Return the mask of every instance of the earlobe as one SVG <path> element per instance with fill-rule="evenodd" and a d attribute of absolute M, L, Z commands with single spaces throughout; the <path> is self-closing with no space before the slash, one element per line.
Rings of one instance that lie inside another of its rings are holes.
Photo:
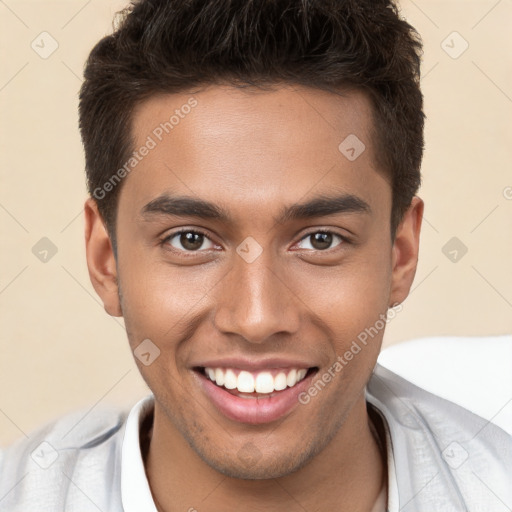
<path fill-rule="evenodd" d="M 419 249 L 419 241 L 424 207 L 424 203 L 419 197 L 415 196 L 412 201 L 408 209 L 405 213 L 397 229 L 392 251 L 392 281 L 389 307 L 402 303 L 408 295 L 415 276 L 417 266 Z"/>
<path fill-rule="evenodd" d="M 84 207 L 85 217 L 85 236 L 87 265 L 92 285 L 102 300 L 107 313 L 112 316 L 122 316 L 117 278 L 117 269 L 116 262 L 110 238 L 94 199 L 88 198 L 85 203 Z"/>

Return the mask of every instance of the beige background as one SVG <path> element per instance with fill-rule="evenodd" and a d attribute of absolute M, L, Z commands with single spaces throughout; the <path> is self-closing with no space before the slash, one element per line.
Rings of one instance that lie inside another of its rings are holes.
<path fill-rule="evenodd" d="M 95 42 L 111 30 L 112 15 L 127 2 L 99 0 L 33 1 L 1 0 L 0 5 L 0 42 L 3 56 L 0 72 L 0 140 L 1 162 L 0 221 L 1 225 L 0 282 L 0 446 L 27 435 L 40 424 L 73 410 L 111 404 L 131 405 L 147 392 L 130 353 L 122 321 L 107 316 L 89 281 L 84 254 L 82 206 L 85 196 L 82 149 L 77 126 L 77 98 L 84 60 Z M 388 325 L 384 344 L 389 345 L 417 337 L 436 335 L 492 335 L 512 332 L 512 126 L 512 0 L 453 1 L 405 0 L 401 3 L 404 15 L 421 32 L 425 45 L 422 85 L 426 103 L 426 148 L 421 195 L 426 203 L 419 268 L 411 294 L 399 316 Z M 34 245 L 43 237 L 49 238 L 59 251 L 44 264 L 31 252 Z M 442 252 L 443 247 L 454 236 L 469 250 L 455 264 Z M 39 36 L 45 30 L 58 42 L 58 49 L 45 60 L 30 47 L 39 43 L 38 51 L 51 48 L 50 36 Z M 468 41 L 468 49 L 458 57 L 454 58 Z"/>

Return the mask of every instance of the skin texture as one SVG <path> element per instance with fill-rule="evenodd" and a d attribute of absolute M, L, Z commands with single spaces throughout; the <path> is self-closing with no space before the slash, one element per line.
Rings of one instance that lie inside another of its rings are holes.
<path fill-rule="evenodd" d="M 380 350 L 383 330 L 368 343 L 319 394 L 278 421 L 254 426 L 230 420 L 220 413 L 199 388 L 193 366 L 208 359 L 232 356 L 298 358 L 318 367 L 321 376 L 364 330 L 373 325 L 388 308 L 406 299 L 416 270 L 423 202 L 415 196 L 399 227 L 393 244 L 389 233 L 392 200 L 390 179 L 377 168 L 371 135 L 372 121 L 369 99 L 355 91 L 340 96 L 303 87 L 282 86 L 269 91 L 214 85 L 193 94 L 198 103 L 126 177 L 120 194 L 117 223 L 118 258 L 117 263 L 104 225 L 92 198 L 85 204 L 87 259 L 91 280 L 109 315 L 124 316 L 132 351 L 147 337 L 160 348 L 160 355 L 149 367 L 135 361 L 156 398 L 154 425 L 146 467 L 153 494 L 162 510 L 235 511 L 242 510 L 335 510 L 370 511 L 384 476 L 384 462 L 369 428 L 364 391 Z M 274 220 L 282 208 L 321 195 L 353 194 L 370 205 L 370 212 L 350 212 L 278 223 Z M 228 211 L 233 222 L 163 215 L 142 216 L 144 206 L 164 193 L 204 199 Z M 137 107 L 131 128 L 138 149 L 155 128 L 189 100 L 191 93 L 154 96 Z M 187 250 L 178 237 L 163 241 L 180 228 L 198 229 L 208 234 L 199 250 Z M 366 149 L 355 161 L 349 161 L 337 147 L 351 133 L 364 142 Z M 235 250 L 250 235 L 263 249 L 259 257 L 248 264 Z M 334 236 L 328 249 L 320 249 L 309 236 L 322 228 L 348 238 L 347 242 Z"/>

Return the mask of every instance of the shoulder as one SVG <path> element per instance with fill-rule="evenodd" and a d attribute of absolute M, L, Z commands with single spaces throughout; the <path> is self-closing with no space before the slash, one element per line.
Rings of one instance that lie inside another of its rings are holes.
<path fill-rule="evenodd" d="M 401 505 L 407 503 L 406 511 L 424 510 L 426 506 L 439 511 L 460 510 L 498 510 L 501 502 L 510 503 L 512 499 L 509 479 L 512 472 L 512 437 L 493 423 L 456 404 L 424 390 L 378 364 L 367 386 L 367 400 L 379 410 L 386 421 L 390 435 Z"/>
<path fill-rule="evenodd" d="M 104 488 L 118 486 L 119 467 L 123 430 L 128 412 L 120 409 L 101 407 L 96 407 L 91 410 L 80 410 L 62 417 L 47 424 L 0 451 L 0 511 L 63 510 L 70 511 L 75 509 L 84 511 L 101 509 L 116 510 L 109 502 L 104 509 L 100 503 L 105 500 Z"/>

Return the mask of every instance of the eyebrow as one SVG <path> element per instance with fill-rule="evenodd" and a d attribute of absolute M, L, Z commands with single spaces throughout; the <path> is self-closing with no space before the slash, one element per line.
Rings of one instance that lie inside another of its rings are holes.
<path fill-rule="evenodd" d="M 371 213 L 371 208 L 369 204 L 359 197 L 352 194 L 344 194 L 335 196 L 321 195 L 302 203 L 298 203 L 283 208 L 274 221 L 278 223 L 282 223 L 297 220 L 307 219 L 345 213 Z M 226 210 L 211 202 L 189 196 L 172 196 L 164 194 L 146 204 L 141 211 L 142 219 L 147 220 L 156 215 L 196 217 L 202 219 L 212 219 L 219 220 L 225 223 L 233 223 L 232 217 Z"/>

